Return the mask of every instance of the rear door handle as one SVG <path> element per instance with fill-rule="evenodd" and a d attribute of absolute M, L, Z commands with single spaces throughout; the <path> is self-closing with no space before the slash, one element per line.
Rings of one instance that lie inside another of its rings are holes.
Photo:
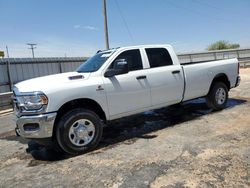
<path fill-rule="evenodd" d="M 176 70 L 171 72 L 173 73 L 171 74 L 176 74 L 180 73 L 180 70 Z"/>
<path fill-rule="evenodd" d="M 146 79 L 146 76 L 144 75 L 142 76 L 140 76 L 136 77 L 137 80 L 142 79 Z"/>

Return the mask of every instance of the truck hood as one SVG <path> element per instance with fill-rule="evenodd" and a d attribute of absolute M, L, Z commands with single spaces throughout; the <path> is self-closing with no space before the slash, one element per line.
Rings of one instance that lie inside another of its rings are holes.
<path fill-rule="evenodd" d="M 47 91 L 62 87 L 63 85 L 77 82 L 88 79 L 90 75 L 90 73 L 84 73 L 72 72 L 68 72 L 66 73 L 56 74 L 52 75 L 35 78 L 24 81 L 21 82 L 15 85 L 19 92 L 28 92 L 41 91 L 46 93 Z"/>

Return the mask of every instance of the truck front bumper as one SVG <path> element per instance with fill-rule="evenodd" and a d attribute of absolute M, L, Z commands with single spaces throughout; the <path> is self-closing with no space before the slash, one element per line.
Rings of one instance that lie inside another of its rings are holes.
<path fill-rule="evenodd" d="M 22 137 L 27 138 L 47 138 L 52 137 L 53 132 L 54 122 L 56 118 L 57 113 L 49 113 L 47 114 L 36 115 L 28 116 L 24 116 L 18 117 L 16 122 L 17 126 L 16 129 L 16 133 Z"/>

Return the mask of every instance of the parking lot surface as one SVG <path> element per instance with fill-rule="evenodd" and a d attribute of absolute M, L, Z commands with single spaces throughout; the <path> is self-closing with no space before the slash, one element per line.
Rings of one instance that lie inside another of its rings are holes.
<path fill-rule="evenodd" d="M 27 141 L 15 136 L 14 131 L 15 123 L 12 119 L 12 114 L 0 116 L 0 187 L 113 187 L 187 187 L 250 187 L 250 73 L 250 69 L 241 69 L 242 82 L 240 86 L 230 91 L 230 98 L 226 109 L 219 112 L 214 112 L 207 108 L 203 99 L 199 99 L 175 106 L 147 112 L 114 122 L 104 129 L 104 135 L 99 147 L 95 150 L 83 155 L 71 157 L 67 157 L 48 149 L 33 145 L 29 148 L 30 153 L 26 153 Z"/>

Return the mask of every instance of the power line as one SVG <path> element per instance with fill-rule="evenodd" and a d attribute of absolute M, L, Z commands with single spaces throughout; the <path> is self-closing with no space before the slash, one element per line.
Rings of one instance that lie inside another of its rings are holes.
<path fill-rule="evenodd" d="M 176 2 L 170 1 L 166 1 L 168 4 L 178 9 L 180 9 L 184 10 L 189 13 L 192 14 L 207 18 L 209 20 L 206 20 L 213 23 L 217 23 L 220 19 L 220 21 L 229 21 L 227 20 L 226 20 L 220 17 L 216 17 L 216 19 L 211 18 L 214 17 L 211 14 L 209 15 L 204 14 L 204 12 L 197 11 L 196 9 L 193 9 L 185 6 L 185 7 L 175 3 Z"/>
<path fill-rule="evenodd" d="M 218 10 L 216 11 L 220 11 L 221 14 L 221 11 L 225 11 L 221 9 L 206 2 L 197 0 L 192 0 L 193 2 L 199 4 L 203 6 L 212 8 Z"/>
<path fill-rule="evenodd" d="M 31 47 L 27 49 L 31 49 L 32 53 L 32 57 L 34 58 L 34 49 L 37 47 L 34 47 L 38 44 L 32 43 L 28 43 L 26 44 L 30 46 Z"/>
<path fill-rule="evenodd" d="M 122 19 L 128 33 L 132 42 L 134 42 L 134 40 L 129 28 L 124 16 L 121 10 L 117 0 L 115 0 L 115 3 L 118 9 L 118 11 Z"/>
<path fill-rule="evenodd" d="M 206 1 L 192 0 L 193 3 L 198 4 L 204 7 L 208 7 L 216 11 L 217 13 L 218 14 L 222 16 L 222 15 L 225 16 L 225 11 L 229 11 L 224 7 L 223 8 L 215 6 L 210 4 Z M 234 13 L 236 12 L 230 12 L 230 14 L 228 14 L 232 17 L 237 16 L 239 15 Z"/>

